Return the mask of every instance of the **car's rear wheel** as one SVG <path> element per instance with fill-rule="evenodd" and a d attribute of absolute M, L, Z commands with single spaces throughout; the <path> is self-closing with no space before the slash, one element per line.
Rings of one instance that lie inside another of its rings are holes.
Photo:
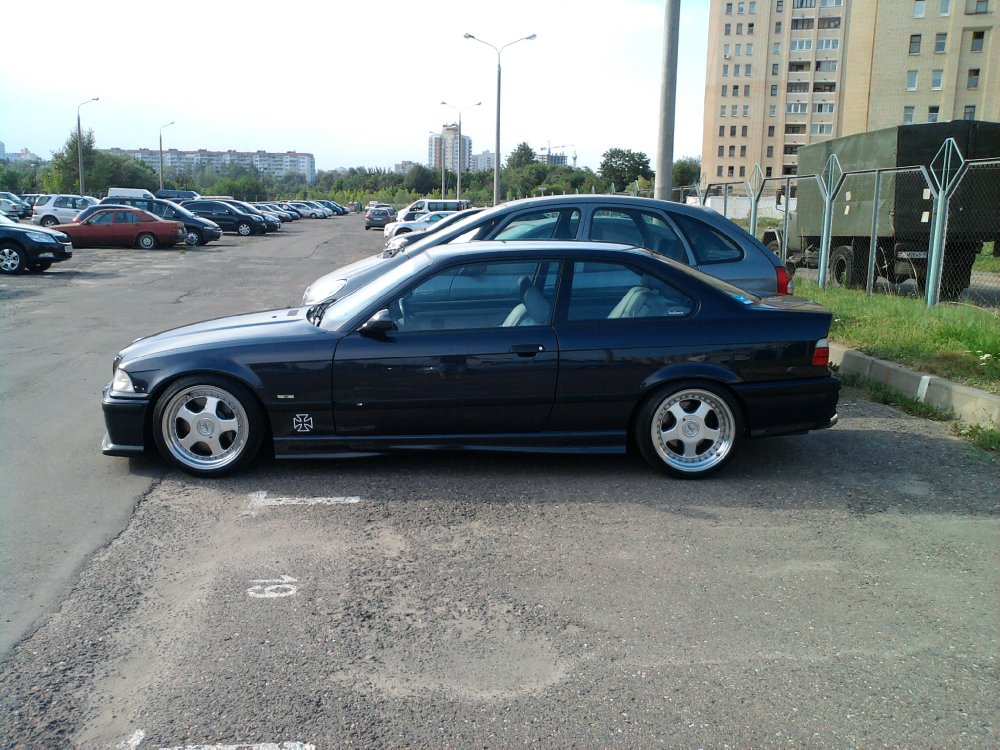
<path fill-rule="evenodd" d="M 158 247 L 158 242 L 155 236 L 150 233 L 142 233 L 137 238 L 137 244 L 141 249 L 148 250 L 154 249 Z"/>
<path fill-rule="evenodd" d="M 39 273 L 43 272 L 47 270 L 51 267 L 51 262 L 45 261 L 40 261 L 33 263 L 29 263 L 27 267 L 27 271 L 34 273 Z"/>
<path fill-rule="evenodd" d="M 0 244 L 0 272 L 6 275 L 21 274 L 25 269 L 26 265 L 24 253 L 20 248 L 15 245 L 8 243 Z"/>
<path fill-rule="evenodd" d="M 645 401 L 638 414 L 636 425 L 636 437 L 641 453 L 651 465 L 679 478 L 701 478 L 720 470 L 731 457 L 743 431 L 742 413 L 730 394 L 721 386 L 699 382 L 684 382 L 669 385 L 658 391 Z"/>
<path fill-rule="evenodd" d="M 252 234 L 252 225 L 248 222 L 240 222 L 237 226 L 237 233 L 242 236 L 248 236 Z"/>
<path fill-rule="evenodd" d="M 252 394 L 242 385 L 222 377 L 204 375 L 185 377 L 173 383 L 157 402 L 154 412 L 154 437 L 161 454 L 179 468 L 195 476 L 212 477 L 233 471 L 247 464 L 258 451 L 263 437 L 264 421 L 261 408 Z"/>
<path fill-rule="evenodd" d="M 199 230 L 195 229 L 187 229 L 185 241 L 188 246 L 194 246 L 203 244 L 203 239 Z"/>
<path fill-rule="evenodd" d="M 50 227 L 59 223 L 58 219 L 52 216 L 45 216 L 40 222 L 41 226 L 46 227 Z"/>

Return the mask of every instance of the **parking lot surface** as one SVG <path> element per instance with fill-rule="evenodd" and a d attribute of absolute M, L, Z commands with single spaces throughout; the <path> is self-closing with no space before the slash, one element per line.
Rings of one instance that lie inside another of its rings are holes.
<path fill-rule="evenodd" d="M 699 483 L 668 480 L 634 457 L 427 454 L 309 462 L 259 461 L 239 477 L 204 482 L 167 469 L 163 461 L 102 458 L 99 394 L 115 351 L 136 336 L 219 314 L 295 304 L 305 285 L 332 265 L 373 252 L 381 242 L 352 217 L 293 225 L 277 237 L 230 240 L 191 252 L 87 251 L 58 273 L 4 280 L 1 342 L 18 356 L 2 365 L 9 402 L 20 402 L 16 433 L 8 423 L 1 456 L 9 482 L 3 501 L 5 600 L 38 614 L 12 638 L 0 669 L 0 747 L 162 748 L 231 745 L 286 747 L 689 747 L 995 746 L 998 639 L 997 463 L 933 424 L 843 392 L 838 427 L 808 436 L 746 443 L 722 475 Z M 40 461 L 34 447 L 55 445 L 64 461 Z"/>

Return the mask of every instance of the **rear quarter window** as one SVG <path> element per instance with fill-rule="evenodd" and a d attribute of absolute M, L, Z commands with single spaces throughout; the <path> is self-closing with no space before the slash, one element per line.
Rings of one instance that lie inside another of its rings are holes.
<path fill-rule="evenodd" d="M 699 266 L 715 263 L 732 262 L 741 260 L 744 256 L 744 252 L 738 243 L 719 230 L 702 221 L 678 213 L 671 216 L 686 237 Z"/>

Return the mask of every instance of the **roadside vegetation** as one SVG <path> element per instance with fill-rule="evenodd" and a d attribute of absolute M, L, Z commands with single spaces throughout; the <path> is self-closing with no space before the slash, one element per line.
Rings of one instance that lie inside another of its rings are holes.
<path fill-rule="evenodd" d="M 830 337 L 838 343 L 875 356 L 1000 395 L 1000 317 L 997 313 L 967 305 L 943 303 L 928 309 L 921 299 L 883 294 L 867 298 L 863 292 L 830 286 L 822 290 L 812 281 L 796 277 L 796 294 L 822 303 L 835 314 Z"/>

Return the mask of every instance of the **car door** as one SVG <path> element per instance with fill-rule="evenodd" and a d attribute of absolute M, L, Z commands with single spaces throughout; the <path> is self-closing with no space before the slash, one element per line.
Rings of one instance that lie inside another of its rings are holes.
<path fill-rule="evenodd" d="M 421 280 L 375 309 L 387 308 L 397 328 L 383 335 L 350 334 L 340 342 L 335 355 L 333 373 L 333 402 L 338 435 L 474 435 L 539 432 L 545 429 L 555 391 L 558 368 L 557 342 L 549 321 L 558 269 L 556 261 L 458 262 Z M 535 318 L 526 317 L 525 294 L 533 300 Z"/>
<path fill-rule="evenodd" d="M 125 247 L 130 247 L 134 245 L 137 234 L 137 229 L 136 225 L 140 220 L 134 211 L 121 209 L 115 211 L 115 221 L 111 228 L 111 243 L 116 246 Z"/>
<path fill-rule="evenodd" d="M 87 247 L 104 246 L 111 244 L 114 210 L 103 210 L 95 213 L 86 220 L 73 228 L 72 233 L 73 244 L 78 247 Z"/>

